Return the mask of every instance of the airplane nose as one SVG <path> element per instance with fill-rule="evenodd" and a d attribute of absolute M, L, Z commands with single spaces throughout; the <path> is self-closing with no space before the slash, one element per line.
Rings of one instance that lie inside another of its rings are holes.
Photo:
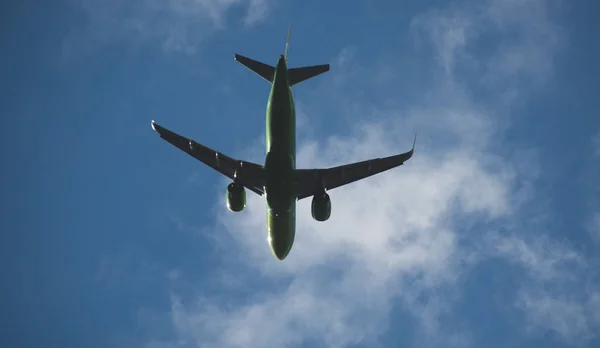
<path fill-rule="evenodd" d="M 270 246 L 271 246 L 271 250 L 274 255 L 277 259 L 281 261 L 285 259 L 287 256 L 289 252 L 289 250 L 288 246 L 283 243 L 278 243 L 274 241 L 271 241 Z"/>
<path fill-rule="evenodd" d="M 268 209 L 267 214 L 267 240 L 272 254 L 279 260 L 284 260 L 288 255 L 293 245 L 295 234 L 295 215 L 283 213 L 277 214 L 272 209 Z"/>
<path fill-rule="evenodd" d="M 290 251 L 291 247 L 291 243 L 286 236 L 270 234 L 268 237 L 269 246 L 273 254 L 277 259 L 281 261 L 285 259 L 288 255 Z"/>
<path fill-rule="evenodd" d="M 283 261 L 287 256 L 287 252 L 279 253 L 275 252 L 275 254 L 276 258 L 280 261 Z"/>

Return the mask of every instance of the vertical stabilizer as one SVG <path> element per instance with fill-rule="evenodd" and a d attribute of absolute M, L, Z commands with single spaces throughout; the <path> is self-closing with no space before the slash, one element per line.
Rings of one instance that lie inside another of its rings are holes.
<path fill-rule="evenodd" d="M 284 57 L 287 63 L 288 56 L 289 44 L 291 33 L 291 25 L 288 25 L 288 30 L 286 42 L 285 46 Z"/>

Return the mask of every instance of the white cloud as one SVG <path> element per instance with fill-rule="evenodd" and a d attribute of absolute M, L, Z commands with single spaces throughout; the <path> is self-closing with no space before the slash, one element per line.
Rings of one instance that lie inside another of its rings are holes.
<path fill-rule="evenodd" d="M 422 15 L 416 17 L 411 24 L 411 30 L 417 33 L 424 32 L 425 39 L 427 42 L 431 41 L 437 51 L 436 59 L 438 59 L 447 77 L 452 78 L 456 64 L 456 59 L 466 59 L 465 48 L 470 36 L 472 36 L 472 19 L 469 13 L 465 13 L 464 9 L 461 11 L 446 11 L 432 10 Z"/>
<path fill-rule="evenodd" d="M 249 0 L 250 2 L 248 12 L 244 20 L 246 25 L 252 25 L 258 22 L 263 20 L 267 14 L 269 9 L 269 5 L 268 0 Z"/>
<path fill-rule="evenodd" d="M 228 13 L 239 6 L 247 9 L 242 23 L 247 26 L 251 26 L 263 20 L 269 9 L 269 0 L 108 0 L 80 0 L 81 8 L 89 19 L 86 30 L 82 31 L 78 28 L 62 45 L 67 54 L 74 50 L 91 49 L 97 44 L 126 44 L 132 47 L 138 47 L 149 43 L 154 44 L 158 43 L 163 49 L 170 52 L 195 53 L 201 43 L 212 35 L 226 26 Z"/>
<path fill-rule="evenodd" d="M 571 271 L 585 266 L 585 259 L 578 253 L 545 236 L 536 237 L 531 240 L 526 240 L 524 236 L 519 237 L 515 236 L 502 236 L 495 233 L 489 235 L 488 240 L 495 252 L 501 255 L 510 261 L 519 265 L 532 274 L 535 279 L 541 281 L 553 281 L 575 276 Z"/>
<path fill-rule="evenodd" d="M 198 292 L 191 303 L 173 295 L 171 313 L 175 331 L 182 346 L 259 347 L 317 343 L 335 347 L 356 343 L 376 344 L 379 336 L 386 331 L 392 309 L 406 311 L 416 323 L 416 336 L 407 339 L 432 345 L 469 346 L 471 334 L 466 324 L 462 331 L 446 328 L 441 317 L 454 311 L 461 281 L 475 261 L 496 256 L 526 271 L 531 282 L 520 286 L 516 305 L 523 309 L 531 328 L 550 328 L 569 341 L 583 332 L 589 337 L 598 324 L 597 315 L 584 306 L 598 305 L 598 294 L 583 293 L 577 298 L 565 297 L 564 289 L 581 281 L 580 273 L 570 273 L 571 269 L 581 270 L 588 267 L 584 256 L 549 239 L 527 238 L 495 232 L 501 226 L 512 231 L 521 227 L 518 208 L 532 196 L 530 180 L 539 174 L 534 164 L 493 152 L 492 139 L 499 131 L 495 119 L 508 111 L 503 104 L 515 102 L 523 89 L 516 81 L 533 76 L 541 80 L 548 78 L 556 48 L 556 30 L 549 20 L 545 1 L 487 1 L 484 5 L 429 12 L 416 18 L 411 25 L 412 30 L 431 42 L 440 58 L 436 67 L 444 72 L 435 80 L 439 86 L 409 108 L 382 109 L 377 105 L 361 105 L 372 112 L 374 122 L 360 124 L 348 135 L 333 135 L 323 142 L 310 141 L 299 145 L 298 167 L 323 167 L 396 153 L 409 148 L 414 130 L 418 127 L 420 136 L 415 156 L 401 168 L 331 191 L 333 215 L 325 224 L 310 219 L 310 198 L 298 203 L 296 243 L 285 262 L 275 261 L 266 244 L 264 200 L 249 194 L 247 211 L 235 215 L 224 211 L 219 215 L 220 235 L 228 246 L 221 250 L 228 266 L 218 272 L 242 279 L 250 288 L 262 290 L 246 298 L 232 299 Z M 520 33 L 515 40 L 504 40 L 488 57 L 472 47 L 491 29 L 500 34 Z M 481 79 L 467 85 L 461 78 L 483 71 L 490 94 L 509 93 L 512 98 L 474 98 L 471 90 L 482 86 Z M 350 57 L 361 52 L 343 50 L 336 61 L 341 68 L 354 63 Z M 564 287 L 560 292 L 543 292 L 541 285 L 557 280 Z M 326 90 L 340 81 L 323 79 L 321 83 Z M 464 222 L 476 222 L 477 230 L 472 232 Z M 254 156 L 264 148 L 256 146 L 248 150 Z M 319 104 L 318 100 L 301 100 L 302 105 Z M 546 61 L 541 68 L 534 58 L 542 56 Z M 509 16 L 518 5 L 519 15 Z M 547 318 L 563 314 L 565 318 Z"/>
<path fill-rule="evenodd" d="M 511 40 L 503 40 L 497 47 L 494 58 L 490 62 L 489 68 L 496 71 L 494 78 L 502 80 L 534 79 L 538 82 L 544 82 L 552 75 L 553 57 L 561 46 L 564 39 L 562 29 L 554 24 L 549 12 L 557 2 L 542 0 L 504 0 L 500 1 L 492 1 L 485 12 L 486 18 L 492 21 L 495 25 L 497 30 L 501 30 L 511 34 Z"/>
<path fill-rule="evenodd" d="M 563 242 L 557 241 L 543 235 L 529 237 L 503 236 L 494 233 L 489 235 L 488 242 L 494 253 L 506 259 L 526 272 L 527 276 L 518 291 L 516 307 L 522 310 L 527 319 L 528 331 L 535 333 L 548 330 L 554 332 L 562 341 L 575 345 L 597 337 L 597 333 L 600 329 L 600 322 L 597 314 L 600 310 L 599 294 L 593 283 L 598 275 L 597 268 L 598 259 L 585 257 L 583 253 Z"/>
<path fill-rule="evenodd" d="M 583 298 L 579 295 L 578 290 L 576 295 L 565 293 L 558 295 L 550 291 L 543 289 L 524 289 L 520 295 L 518 304 L 525 312 L 529 320 L 530 325 L 529 330 L 535 331 L 540 329 L 553 331 L 563 340 L 574 345 L 577 345 L 590 339 L 597 337 L 597 333 L 600 328 L 600 321 L 598 321 L 598 313 L 600 313 L 600 304 L 598 300 L 600 294 L 597 292 L 585 294 Z"/>
<path fill-rule="evenodd" d="M 497 100 L 508 106 L 520 96 L 528 94 L 528 88 L 541 86 L 552 76 L 553 58 L 559 51 L 565 38 L 561 28 L 554 24 L 549 13 L 552 7 L 560 2 L 541 0 L 489 0 L 472 5 L 445 11 L 432 10 L 415 18 L 411 24 L 411 30 L 416 33 L 424 33 L 426 38 L 431 38 L 436 53 L 450 84 L 460 83 L 453 77 L 456 73 L 460 74 L 460 80 L 467 78 L 480 79 L 481 85 L 472 88 L 487 88 L 495 91 Z"/>
<path fill-rule="evenodd" d="M 461 248 L 459 230 L 455 227 L 456 217 L 475 216 L 485 220 L 507 214 L 511 178 L 500 172 L 485 170 L 477 160 L 482 154 L 466 152 L 449 152 L 442 161 L 431 159 L 424 148 L 411 162 L 399 169 L 331 192 L 333 203 L 333 217 L 325 224 L 312 221 L 309 210 L 310 198 L 299 203 L 297 240 L 289 257 L 282 263 L 276 262 L 268 249 L 265 238 L 264 202 L 256 196 L 249 196 L 248 210 L 238 217 L 230 214 L 220 217 L 229 237 L 237 242 L 236 255 L 226 254 L 231 258 L 261 272 L 262 276 L 277 282 L 279 286 L 253 297 L 235 307 L 215 305 L 216 298 L 199 295 L 200 304 L 185 306 L 175 299 L 173 308 L 174 324 L 181 337 L 194 342 L 223 347 L 252 346 L 285 346 L 313 339 L 333 347 L 375 340 L 385 327 L 392 301 L 397 301 L 419 321 L 421 330 L 430 340 L 439 337 L 440 342 L 455 333 L 444 333 L 438 322 L 438 316 L 452 309 L 451 298 L 433 296 L 438 290 L 450 293 L 463 267 L 467 267 L 471 258 Z M 310 163 L 321 166 L 367 158 L 396 151 L 398 146 L 382 143 L 397 130 L 372 127 L 355 137 L 330 139 L 328 143 L 318 145 L 318 152 L 309 144 L 299 150 L 299 162 Z M 429 293 L 432 299 L 423 303 L 422 297 Z M 458 346 L 465 340 L 455 338 Z"/>

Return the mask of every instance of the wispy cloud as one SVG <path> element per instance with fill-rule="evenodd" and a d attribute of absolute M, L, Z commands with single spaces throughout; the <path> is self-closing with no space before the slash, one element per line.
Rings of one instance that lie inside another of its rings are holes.
<path fill-rule="evenodd" d="M 217 31 L 225 28 L 227 24 L 227 16 L 230 11 L 238 7 L 246 8 L 246 14 L 243 18 L 243 24 L 250 26 L 263 20 L 269 9 L 269 0 L 112 0 L 108 1 L 96 0 L 81 0 L 79 4 L 82 11 L 87 15 L 88 19 L 85 30 L 77 29 L 64 43 L 64 49 L 68 51 L 83 49 L 90 49 L 99 44 L 124 44 L 137 47 L 149 44 L 158 44 L 165 50 L 171 52 L 195 53 L 202 42 L 211 36 Z"/>
<path fill-rule="evenodd" d="M 536 289 L 527 288 L 520 293 L 518 306 L 523 309 L 529 321 L 529 330 L 538 331 L 544 331 L 548 330 L 558 335 L 563 341 L 576 346 L 591 339 L 596 337 L 600 324 L 598 316 L 600 309 L 600 292 L 582 293 L 576 290 L 574 294 L 566 291 L 557 296 L 556 292 L 540 286 Z M 580 284 L 573 284 L 572 289 L 576 289 Z"/>
<path fill-rule="evenodd" d="M 587 226 L 586 226 L 589 233 L 591 237 L 596 243 L 600 244 L 600 212 L 598 212 L 593 214 Z"/>
<path fill-rule="evenodd" d="M 435 9 L 414 18 L 410 29 L 417 34 L 424 34 L 426 39 L 431 38 L 437 59 L 451 83 L 461 83 L 453 78 L 455 74 L 459 74 L 461 79 L 479 80 L 480 84 L 472 84 L 469 88 L 487 88 L 495 91 L 505 105 L 512 103 L 521 95 L 526 95 L 529 87 L 539 87 L 551 77 L 554 61 L 553 57 L 558 53 L 564 41 L 565 35 L 559 26 L 554 23 L 551 14 L 552 6 L 561 3 L 543 0 L 516 1 L 512 0 L 492 0 L 478 3 L 472 2 L 470 6 L 455 7 L 442 11 Z"/>
<path fill-rule="evenodd" d="M 532 275 L 531 276 L 539 281 L 557 281 L 576 276 L 573 271 L 585 266 L 585 260 L 580 254 L 557 242 L 543 235 L 528 240 L 523 236 L 500 236 L 497 234 L 490 234 L 488 241 L 493 247 L 494 251 L 508 260 L 519 265 Z"/>
<path fill-rule="evenodd" d="M 530 181 L 537 173 L 535 164 L 522 165 L 517 159 L 493 151 L 492 137 L 502 131 L 493 120 L 507 111 L 523 92 L 535 86 L 522 80 L 550 78 L 560 33 L 549 17 L 547 1 L 524 1 L 496 0 L 433 11 L 417 16 L 410 26 L 422 45 L 429 45 L 439 58 L 434 64 L 434 88 L 423 89 L 423 97 L 408 107 L 395 105 L 385 107 L 360 100 L 360 110 L 370 110 L 372 122 L 358 124 L 347 135 L 333 135 L 324 141 L 312 140 L 299 144 L 298 167 L 323 167 L 396 153 L 409 147 L 416 127 L 420 134 L 415 157 L 402 168 L 332 191 L 332 218 L 324 224 L 310 219 L 310 198 L 298 203 L 296 244 L 285 262 L 274 261 L 266 242 L 264 200 L 250 194 L 247 209 L 236 216 L 224 211 L 219 217 L 219 237 L 227 241 L 222 251 L 224 266 L 218 270 L 254 291 L 241 297 L 228 297 L 228 281 L 222 281 L 223 294 L 196 293 L 191 302 L 173 294 L 171 312 L 173 327 L 181 346 L 259 347 L 307 344 L 340 347 L 356 343 L 375 345 L 387 329 L 392 311 L 408 312 L 406 342 L 421 346 L 470 346 L 472 333 L 455 307 L 462 284 L 479 260 L 495 257 L 527 273 L 526 282 L 517 284 L 515 307 L 522 309 L 533 333 L 536 328 L 551 329 L 567 341 L 590 339 L 599 326 L 597 312 L 587 309 L 598 304 L 598 293 L 582 292 L 571 298 L 568 292 L 583 282 L 590 263 L 579 253 L 548 238 L 516 233 L 525 227 L 519 222 L 522 212 L 515 208 L 533 197 Z M 344 49 L 334 60 L 343 71 L 361 51 Z M 486 51 L 479 48 L 492 32 L 499 43 Z M 320 81 L 326 91 L 341 84 L 333 78 Z M 309 108 L 322 102 L 311 97 L 299 101 Z M 264 149 L 257 147 L 247 151 L 254 155 Z M 389 72 L 401 76 L 400 66 Z M 487 95 L 473 92 L 486 87 Z M 559 283 L 558 290 L 545 285 Z M 369 71 L 369 66 L 353 71 Z M 339 78 L 352 80 L 351 74 Z M 370 76 L 359 77 L 367 83 Z M 544 56 L 543 65 L 536 60 Z"/>
<path fill-rule="evenodd" d="M 528 330 L 536 332 L 548 330 L 554 332 L 565 342 L 578 345 L 592 338 L 596 338 L 600 325 L 597 314 L 600 309 L 598 299 L 600 294 L 593 284 L 598 274 L 597 270 L 598 263 L 596 259 L 586 260 L 583 255 L 567 245 L 551 240 L 546 237 L 536 237 L 526 240 L 522 238 L 510 237 L 495 241 L 496 250 L 505 256 L 509 260 L 518 264 L 528 273 L 528 280 L 524 283 L 519 291 L 517 305 L 524 313 L 528 320 Z"/>
<path fill-rule="evenodd" d="M 586 254 L 563 240 L 557 240 L 543 234 L 529 231 L 519 231 L 519 236 L 515 235 L 491 233 L 487 237 L 487 245 L 491 248 L 489 254 L 502 257 L 519 270 L 525 273 L 524 280 L 519 285 L 515 307 L 522 311 L 527 321 L 527 332 L 536 334 L 547 331 L 553 332 L 562 342 L 578 346 L 598 337 L 597 333 L 600 327 L 597 314 L 600 309 L 598 301 L 599 294 L 597 287 L 599 259 L 595 257 L 586 257 Z M 547 227 L 540 227 L 539 231 L 546 231 Z"/>

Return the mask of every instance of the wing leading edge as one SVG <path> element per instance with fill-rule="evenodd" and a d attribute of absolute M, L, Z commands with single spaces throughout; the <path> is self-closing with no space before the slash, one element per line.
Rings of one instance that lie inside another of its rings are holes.
<path fill-rule="evenodd" d="M 416 133 L 412 148 L 409 152 L 383 158 L 378 158 L 335 167 L 324 169 L 304 169 L 296 170 L 296 195 L 298 200 L 311 196 L 323 190 L 330 190 L 383 172 L 401 165 L 412 157 L 416 141 Z"/>
<path fill-rule="evenodd" d="M 152 121 L 152 127 L 162 138 L 176 147 L 229 178 L 236 181 L 248 189 L 262 196 L 264 193 L 264 170 L 263 166 L 250 162 L 234 159 L 185 137 L 177 134 L 159 125 Z"/>

